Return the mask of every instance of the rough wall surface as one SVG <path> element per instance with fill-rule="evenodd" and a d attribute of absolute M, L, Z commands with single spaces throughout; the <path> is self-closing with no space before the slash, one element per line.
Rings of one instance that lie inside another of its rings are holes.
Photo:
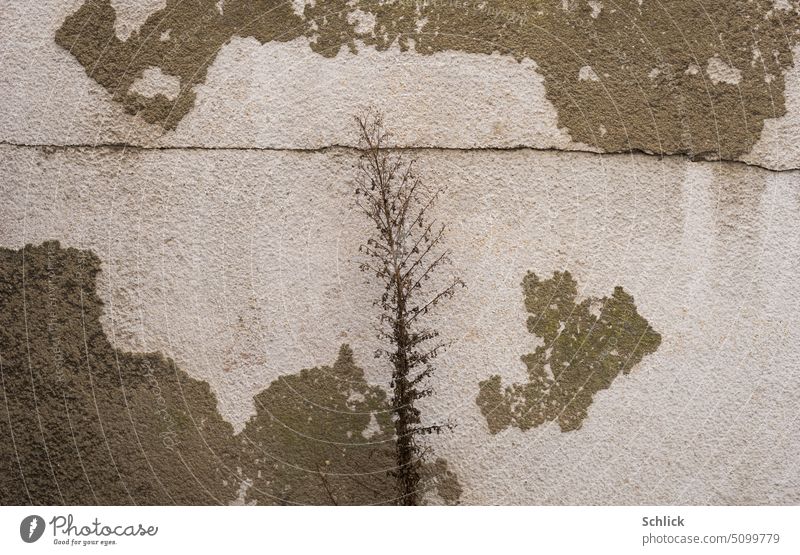
<path fill-rule="evenodd" d="M 800 259 L 798 8 L 797 2 L 404 2 L 220 2 L 54 0 L 4 5 L 1 18 L 0 125 L 0 317 L 4 410 L 1 424 L 3 503 L 384 503 L 394 498 L 385 473 L 392 441 L 384 403 L 389 377 L 384 361 L 375 358 L 375 288 L 357 268 L 366 223 L 352 203 L 357 135 L 351 117 L 370 104 L 384 111 L 396 143 L 428 182 L 448 187 L 435 215 L 449 224 L 448 243 L 467 289 L 435 316 L 436 327 L 454 344 L 438 361 L 434 396 L 424 401 L 426 419 L 455 421 L 455 431 L 431 439 L 438 458 L 428 468 L 427 502 L 479 504 L 800 503 L 799 363 Z"/>

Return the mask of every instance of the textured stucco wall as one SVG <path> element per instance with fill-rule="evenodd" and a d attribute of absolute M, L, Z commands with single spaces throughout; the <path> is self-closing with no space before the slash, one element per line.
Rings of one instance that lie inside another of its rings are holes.
<path fill-rule="evenodd" d="M 457 422 L 454 432 L 434 438 L 435 449 L 459 479 L 462 503 L 713 503 L 800 503 L 800 433 L 798 429 L 800 302 L 799 90 L 797 2 L 709 3 L 706 25 L 679 26 L 697 15 L 693 2 L 674 2 L 659 16 L 647 0 L 618 6 L 550 1 L 522 19 L 518 2 L 501 2 L 492 14 L 472 2 L 433 2 L 421 12 L 407 1 L 387 10 L 318 1 L 312 11 L 301 3 L 252 3 L 252 14 L 235 2 L 201 2 L 205 15 L 168 3 L 56 1 L 5 5 L 0 23 L 2 119 L 0 123 L 0 247 L 16 249 L 50 240 L 95 254 L 101 329 L 118 353 L 161 353 L 189 377 L 207 382 L 231 431 L 209 416 L 220 436 L 275 441 L 259 424 L 255 398 L 277 399 L 280 378 L 333 365 L 342 344 L 348 344 L 368 383 L 387 388 L 387 369 L 375 358 L 373 288 L 357 269 L 357 250 L 366 226 L 352 204 L 356 133 L 351 116 L 369 104 L 380 108 L 406 157 L 415 158 L 426 181 L 448 187 L 435 215 L 449 223 L 454 266 L 468 288 L 436 316 L 436 326 L 455 344 L 439 361 L 426 418 Z M 513 426 L 493 433 L 477 401 L 480 382 L 500 374 L 504 385 L 528 381 L 522 358 L 541 344 L 528 330 L 522 280 L 530 270 L 545 279 L 565 269 L 576 279 L 579 299 L 609 297 L 618 285 L 633 297 L 636 310 L 660 336 L 660 345 L 595 396 L 579 429 L 564 432 L 551 421 L 525 431 Z M 216 485 L 211 503 L 236 493 L 245 502 L 293 498 L 265 479 L 248 498 L 242 461 L 195 461 Z M 632 24 L 644 42 L 631 53 L 595 51 L 613 37 L 629 37 Z M 566 34 L 559 44 L 531 45 L 581 17 L 590 42 Z M 391 43 L 369 23 L 401 22 L 411 8 L 414 24 Z M 117 22 L 98 17 L 69 21 L 75 11 L 108 14 L 116 7 Z M 198 23 L 220 44 L 191 44 Z M 368 438 L 381 424 L 359 420 L 352 429 Z M 342 499 L 365 503 L 362 494 L 342 486 Z M 326 503 L 310 491 L 295 500 Z M 176 20 L 162 24 L 162 8 Z M 315 40 L 310 21 L 323 30 Z M 674 154 L 662 157 L 627 150 Z"/>

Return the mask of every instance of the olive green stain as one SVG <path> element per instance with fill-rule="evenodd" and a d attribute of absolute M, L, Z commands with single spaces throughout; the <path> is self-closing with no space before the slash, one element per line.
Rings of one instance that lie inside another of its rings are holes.
<path fill-rule="evenodd" d="M 242 443 L 242 467 L 251 480 L 246 496 L 246 502 L 261 504 L 342 505 L 393 504 L 399 496 L 393 471 L 396 467 L 394 429 L 390 402 L 383 388 L 367 384 L 362 369 L 356 365 L 351 348 L 343 344 L 333 365 L 313 368 L 280 378 L 255 397 L 256 412 L 240 435 Z M 423 486 L 427 493 L 437 495 L 444 504 L 457 504 L 461 494 L 461 486 L 445 460 L 441 458 L 422 466 Z"/>
<path fill-rule="evenodd" d="M 282 377 L 256 396 L 257 413 L 238 436 L 219 414 L 216 399 L 207 382 L 195 380 L 159 353 L 135 354 L 113 349 L 101 325 L 102 303 L 95 290 L 100 261 L 92 252 L 61 248 L 57 241 L 18 250 L 0 250 L 0 505 L 106 505 L 229 504 L 244 490 L 246 502 L 265 504 L 390 504 L 394 498 L 393 459 L 394 441 L 386 393 L 381 388 L 368 385 L 348 346 L 342 347 L 334 366 L 317 368 Z M 457 503 L 462 489 L 444 460 L 439 459 L 425 467 L 426 486 L 446 504 Z"/>
<path fill-rule="evenodd" d="M 262 504 L 358 504 L 389 503 L 396 498 L 394 479 L 389 475 L 394 465 L 393 427 L 386 392 L 366 383 L 363 370 L 356 366 L 350 347 L 343 346 L 334 365 L 307 369 L 293 375 L 281 377 L 254 398 L 257 412 L 241 433 L 244 472 L 253 478 L 246 499 Z"/>
<path fill-rule="evenodd" d="M 0 249 L 0 361 L 2 372 L 2 398 L 0 414 L 0 504 L 79 505 L 91 504 L 188 505 L 229 503 L 239 490 L 233 429 L 217 412 L 216 400 L 207 383 L 192 379 L 159 353 L 131 354 L 112 348 L 100 324 L 102 304 L 95 291 L 95 280 L 101 261 L 90 252 L 61 248 L 56 241 L 17 250 Z"/>
<path fill-rule="evenodd" d="M 633 297 L 617 286 L 610 297 L 589 298 L 577 303 L 577 283 L 567 271 L 554 273 L 551 279 L 541 280 L 533 273 L 528 273 L 522 283 L 526 310 L 529 314 L 526 328 L 544 342 L 535 351 L 522 357 L 528 371 L 529 379 L 527 383 L 502 387 L 500 376 L 495 375 L 481 382 L 477 402 L 493 435 L 512 425 L 524 431 L 550 421 L 557 422 L 563 432 L 580 429 L 596 393 L 610 387 L 620 373 L 626 375 L 647 355 L 656 352 L 661 342 L 661 337 L 637 311 Z"/>
<path fill-rule="evenodd" d="M 463 489 L 458 479 L 456 473 L 450 470 L 447 460 L 438 457 L 436 460 L 423 466 L 421 474 L 421 480 L 425 488 L 427 493 L 434 493 L 444 505 L 459 505 Z"/>
<path fill-rule="evenodd" d="M 115 32 L 116 13 L 109 0 L 88 0 L 72 15 L 68 16 L 56 33 L 56 42 L 70 52 L 86 70 L 89 76 L 108 90 L 127 112 L 141 116 L 146 122 L 159 124 L 170 130 L 194 107 L 196 95 L 192 86 L 205 81 L 208 68 L 221 48 L 235 36 L 253 37 L 262 42 L 291 40 L 302 34 L 302 20 L 293 14 L 290 2 L 246 0 L 224 2 L 224 16 L 219 11 L 216 0 L 200 0 L 188 3 L 182 0 L 169 0 L 165 8 L 152 14 L 140 28 L 122 42 Z M 151 67 L 161 68 L 162 73 L 180 79 L 181 92 L 174 101 L 159 93 L 151 98 L 132 92 L 131 87 Z M 160 40 L 165 31 L 170 31 L 168 40 Z"/>
<path fill-rule="evenodd" d="M 560 126 L 568 129 L 573 140 L 610 152 L 686 153 L 692 157 L 734 159 L 749 151 L 760 136 L 765 119 L 785 115 L 784 71 L 792 65 L 792 47 L 797 41 L 800 17 L 796 11 L 776 9 L 772 0 L 646 1 L 606 2 L 595 18 L 588 2 L 502 0 L 491 3 L 465 0 L 392 1 L 374 0 L 322 0 L 306 5 L 302 18 L 293 12 L 290 2 L 274 0 L 227 0 L 219 11 L 217 0 L 168 0 L 166 7 L 153 13 L 125 42 L 118 39 L 114 28 L 116 13 L 108 0 L 87 0 L 56 32 L 56 42 L 75 56 L 90 76 L 107 89 L 128 111 L 173 130 L 195 104 L 194 86 L 203 82 L 220 49 L 235 37 L 252 37 L 262 43 L 308 37 L 311 50 L 325 57 L 335 57 L 343 47 L 357 53 L 358 43 L 383 51 L 393 46 L 427 55 L 448 51 L 482 54 L 500 53 L 519 60 L 531 58 L 545 79 L 546 96 L 556 108 Z M 161 95 L 150 98 L 131 92 L 131 86 L 149 66 L 180 79 L 181 93 L 174 102 Z M 718 59 L 740 75 L 738 82 L 714 80 L 707 70 L 711 59 Z M 359 31 L 355 10 L 374 15 L 375 25 L 370 32 Z M 169 39 L 160 38 L 169 29 Z"/>

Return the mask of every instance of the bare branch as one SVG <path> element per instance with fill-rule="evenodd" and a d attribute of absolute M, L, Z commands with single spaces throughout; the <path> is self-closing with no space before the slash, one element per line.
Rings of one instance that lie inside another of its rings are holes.
<path fill-rule="evenodd" d="M 417 321 L 440 302 L 452 297 L 457 286 L 464 283 L 458 278 L 441 291 L 430 293 L 422 286 L 440 266 L 449 261 L 450 251 L 445 249 L 440 253 L 446 227 L 443 223 L 436 232 L 437 219 L 428 220 L 428 214 L 444 189 L 437 188 L 430 192 L 414 171 L 414 160 L 406 164 L 400 155 L 394 155 L 387 147 L 390 135 L 384 130 L 382 115 L 372 112 L 356 118 L 362 151 L 358 166 L 355 191 L 357 207 L 375 227 L 372 234 L 360 245 L 359 252 L 367 259 L 360 263 L 360 269 L 381 282 L 384 290 L 373 304 L 380 308 L 378 338 L 391 347 L 375 350 L 375 357 L 386 357 L 392 365 L 391 381 L 392 393 L 391 405 L 394 412 L 396 464 L 397 468 L 393 473 L 396 478 L 402 504 L 417 504 L 420 479 L 420 461 L 428 452 L 418 445 L 415 437 L 440 432 L 447 427 L 439 425 L 420 426 L 420 412 L 415 405 L 416 401 L 432 394 L 433 390 L 422 385 L 435 372 L 431 362 L 448 343 L 438 343 L 422 351 L 417 348 L 437 337 L 439 332 L 424 327 L 417 329 Z M 422 307 L 416 305 L 416 298 L 422 295 L 430 298 Z M 417 373 L 415 368 L 425 364 L 425 369 Z"/>
<path fill-rule="evenodd" d="M 418 316 L 423 315 L 432 307 L 436 305 L 441 299 L 451 297 L 454 293 L 456 287 L 460 286 L 465 287 L 464 282 L 456 277 L 455 281 L 446 288 L 440 292 L 432 299 L 422 307 L 418 309 L 414 309 L 412 314 L 409 319 L 409 323 L 414 321 Z"/>
<path fill-rule="evenodd" d="M 444 233 L 445 226 L 443 224 L 434 240 L 429 240 L 429 244 L 425 250 L 411 266 L 406 271 L 403 277 L 404 279 L 410 276 L 414 269 L 424 261 L 425 257 L 432 249 L 438 245 Z M 432 263 L 428 269 L 428 271 L 432 271 L 434 264 L 438 263 L 440 259 L 443 259 L 449 255 L 449 251 L 445 251 L 437 260 Z"/>

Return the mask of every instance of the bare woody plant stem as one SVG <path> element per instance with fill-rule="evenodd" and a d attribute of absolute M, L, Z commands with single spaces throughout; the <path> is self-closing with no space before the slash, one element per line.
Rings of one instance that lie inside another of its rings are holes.
<path fill-rule="evenodd" d="M 356 182 L 356 203 L 374 226 L 373 232 L 359 250 L 366 257 L 360 268 L 383 285 L 381 296 L 374 304 L 380 308 L 379 337 L 388 348 L 379 350 L 376 354 L 386 356 L 393 366 L 391 386 L 396 438 L 396 477 L 400 494 L 399 505 L 418 505 L 420 500 L 420 485 L 423 454 L 417 440 L 417 436 L 441 432 L 445 426 L 439 425 L 422 426 L 416 401 L 433 393 L 424 384 L 434 371 L 432 361 L 447 345 L 437 340 L 439 332 L 424 326 L 425 317 L 440 303 L 452 297 L 458 288 L 465 286 L 461 279 L 451 276 L 438 288 L 430 286 L 430 280 L 442 266 L 450 263 L 450 251 L 444 247 L 445 225 L 429 217 L 429 213 L 442 192 L 441 188 L 432 189 L 424 185 L 413 169 L 414 162 L 405 163 L 400 155 L 396 155 L 387 147 L 388 137 L 380 114 L 371 112 L 357 118 L 362 152 Z"/>

